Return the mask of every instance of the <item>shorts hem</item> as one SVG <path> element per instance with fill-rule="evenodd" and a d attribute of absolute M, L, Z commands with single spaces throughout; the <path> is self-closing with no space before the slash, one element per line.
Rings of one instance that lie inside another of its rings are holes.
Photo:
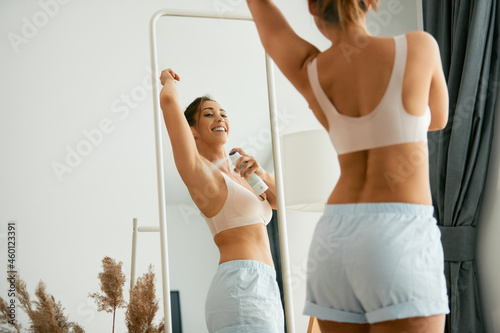
<path fill-rule="evenodd" d="M 318 318 L 319 319 L 344 323 L 369 324 L 373 324 L 386 321 L 416 317 L 426 317 L 434 315 L 445 314 L 449 314 L 448 300 L 433 300 L 418 300 L 397 304 L 366 313 L 367 314 L 343 311 L 321 306 L 307 301 L 303 313 L 303 314 Z"/>
<path fill-rule="evenodd" d="M 320 306 L 316 304 L 307 301 L 303 313 L 303 314 L 318 318 L 318 319 L 338 322 L 363 324 L 367 323 L 367 320 L 365 314 L 338 310 L 331 308 Z"/>
<path fill-rule="evenodd" d="M 449 314 L 448 300 L 429 299 L 425 300 L 418 300 L 397 304 L 379 309 L 366 314 L 367 321 L 371 324 L 387 321 L 416 317 L 426 317 L 434 315 L 445 314 Z"/>

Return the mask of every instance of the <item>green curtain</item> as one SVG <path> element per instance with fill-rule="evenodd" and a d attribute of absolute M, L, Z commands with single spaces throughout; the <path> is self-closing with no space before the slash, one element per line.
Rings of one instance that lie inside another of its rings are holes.
<path fill-rule="evenodd" d="M 499 7 L 498 0 L 423 0 L 424 30 L 435 36 L 440 48 L 443 66 L 448 85 L 450 101 L 449 122 L 443 131 L 429 133 L 430 175 L 432 194 L 436 217 L 442 233 L 442 240 L 445 257 L 445 269 L 450 307 L 450 312 L 446 320 L 446 332 L 469 332 L 476 333 L 485 331 L 481 306 L 475 254 L 476 246 L 476 228 L 480 222 L 478 218 L 483 195 L 493 136 L 493 128 L 499 84 Z"/>

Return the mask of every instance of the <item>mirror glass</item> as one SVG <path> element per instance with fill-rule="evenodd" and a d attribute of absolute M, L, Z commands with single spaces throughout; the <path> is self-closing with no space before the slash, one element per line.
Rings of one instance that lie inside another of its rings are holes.
<path fill-rule="evenodd" d="M 254 155 L 262 167 L 274 175 L 265 59 L 265 55 L 253 22 L 249 21 L 169 16 L 162 16 L 156 23 L 157 58 L 159 71 L 171 67 L 182 79 L 177 83 L 180 105 L 184 109 L 197 97 L 208 94 L 226 110 L 231 127 L 230 139 L 226 146 L 227 153 L 234 147 L 241 147 L 249 155 Z M 162 136 L 164 163 L 170 279 L 171 290 L 179 290 L 183 332 L 206 332 L 204 312 L 206 295 L 219 262 L 219 254 L 209 229 L 192 200 L 175 167 L 171 146 L 165 126 L 162 123 Z"/>

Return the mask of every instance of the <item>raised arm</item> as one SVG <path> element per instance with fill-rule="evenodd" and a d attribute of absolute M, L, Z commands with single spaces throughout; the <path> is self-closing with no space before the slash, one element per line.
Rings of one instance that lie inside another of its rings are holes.
<path fill-rule="evenodd" d="M 162 72 L 161 77 L 161 82 L 163 87 L 160 93 L 160 104 L 172 147 L 176 167 L 194 202 L 204 215 L 209 216 L 213 216 L 219 211 L 226 199 L 227 195 L 227 189 L 223 178 L 220 172 L 215 172 L 208 161 L 199 154 L 191 129 L 179 104 L 176 83 L 180 78 L 173 70 L 167 69 Z"/>
<path fill-rule="evenodd" d="M 201 209 L 204 214 L 210 214 L 211 206 L 206 210 L 209 201 L 216 206 L 217 201 L 225 200 L 225 190 L 221 190 L 225 185 L 223 178 L 219 173 L 215 173 L 209 162 L 199 154 L 191 129 L 179 104 L 176 83 L 180 78 L 173 70 L 167 69 L 162 72 L 161 77 L 161 82 L 163 87 L 160 93 L 160 104 L 172 147 L 176 167 L 183 181 L 187 187 L 196 205 Z M 207 188 L 217 192 L 218 195 L 206 196 Z"/>
<path fill-rule="evenodd" d="M 299 37 L 292 29 L 281 12 L 271 0 L 246 0 L 256 25 L 260 38 L 265 50 L 274 61 L 283 73 L 296 88 L 299 92 L 303 93 L 308 86 L 307 74 L 305 66 L 311 58 L 316 56 L 320 52 L 316 47 Z"/>
<path fill-rule="evenodd" d="M 201 159 L 198 152 L 192 132 L 179 104 L 176 83 L 180 78 L 173 70 L 169 69 L 163 71 L 160 78 L 163 86 L 160 92 L 160 105 L 163 112 L 163 116 L 170 139 L 173 151 L 174 159 L 177 169 L 183 180 L 188 179 L 195 173 L 200 166 Z"/>

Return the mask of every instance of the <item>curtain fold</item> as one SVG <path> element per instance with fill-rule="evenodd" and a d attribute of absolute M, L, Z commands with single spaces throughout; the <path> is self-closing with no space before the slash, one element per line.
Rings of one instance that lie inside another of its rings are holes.
<path fill-rule="evenodd" d="M 272 218 L 267 227 L 268 238 L 269 238 L 272 257 L 274 264 L 276 272 L 276 277 L 278 285 L 280 292 L 283 311 L 285 311 L 284 289 L 283 282 L 282 267 L 280 246 L 279 235 L 279 231 L 277 211 L 273 210 Z M 286 319 L 285 321 L 285 333 L 287 332 Z"/>
<path fill-rule="evenodd" d="M 444 72 L 447 79 L 450 100 L 449 121 L 445 129 L 438 132 L 429 133 L 430 180 L 435 214 L 441 229 L 443 247 L 445 254 L 445 272 L 450 303 L 450 312 L 446 321 L 446 332 L 484 332 L 475 256 L 476 244 L 476 228 L 479 223 L 478 216 L 482 200 L 493 136 L 493 128 L 499 84 L 499 0 L 423 0 L 424 29 L 435 37 L 440 47 Z"/>

